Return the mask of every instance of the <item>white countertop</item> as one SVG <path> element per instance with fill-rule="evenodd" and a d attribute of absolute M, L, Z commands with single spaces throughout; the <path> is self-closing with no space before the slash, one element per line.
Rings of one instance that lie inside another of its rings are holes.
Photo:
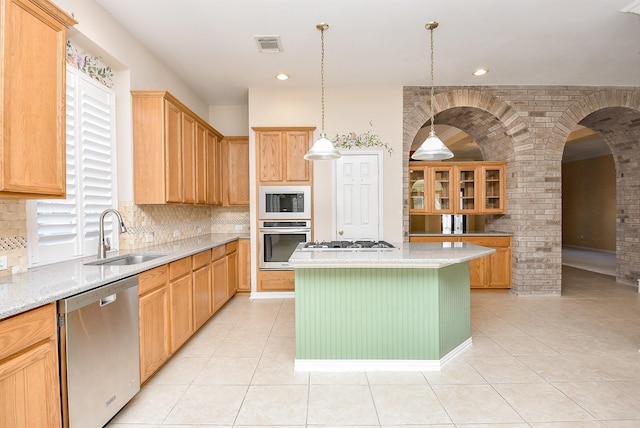
<path fill-rule="evenodd" d="M 0 319 L 5 318 L 48 303 L 74 295 L 142 272 L 153 268 L 235 240 L 246 235 L 230 234 L 212 234 L 129 251 L 108 252 L 108 258 L 132 253 L 141 254 L 147 253 L 156 254 L 163 254 L 163 256 L 146 262 L 127 266 L 87 266 L 86 263 L 97 260 L 95 256 L 28 269 L 28 272 L 0 278 Z"/>
<path fill-rule="evenodd" d="M 294 268 L 439 268 L 470 260 L 495 253 L 494 249 L 467 243 L 457 242 L 447 242 L 443 243 L 393 243 L 397 248 L 389 249 L 303 249 L 303 244 L 299 244 L 289 260 L 290 265 Z"/>

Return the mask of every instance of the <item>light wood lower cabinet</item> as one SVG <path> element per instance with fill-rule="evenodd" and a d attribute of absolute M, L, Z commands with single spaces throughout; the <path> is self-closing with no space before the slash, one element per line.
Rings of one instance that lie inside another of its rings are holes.
<path fill-rule="evenodd" d="M 215 313 L 227 300 L 228 293 L 227 282 L 227 269 L 226 250 L 224 245 L 212 249 L 211 273 L 212 277 L 213 301 L 213 309 Z"/>
<path fill-rule="evenodd" d="M 58 347 L 55 302 L 47 305 L 0 321 L 0 427 L 62 427 L 58 357 Z"/>
<path fill-rule="evenodd" d="M 235 295 L 238 289 L 238 262 L 237 245 L 237 241 L 227 243 L 225 247 L 227 264 L 227 297 L 228 299 Z"/>
<path fill-rule="evenodd" d="M 170 340 L 170 326 L 168 280 L 168 265 L 164 265 L 142 273 L 139 277 L 139 331 L 140 353 L 140 370 L 141 384 L 145 381 L 159 369 L 171 357 Z"/>
<path fill-rule="evenodd" d="M 258 272 L 258 291 L 293 291 L 295 288 L 295 274 L 293 270 L 264 270 Z"/>
<path fill-rule="evenodd" d="M 193 295 L 192 264 L 191 257 L 187 257 L 169 264 L 169 304 L 171 320 L 171 352 L 174 353 L 190 338 L 195 331 L 193 321 Z"/>
<path fill-rule="evenodd" d="M 238 292 L 251 292 L 251 285 L 250 280 L 251 274 L 250 269 L 251 265 L 250 246 L 250 239 L 238 239 Z"/>
<path fill-rule="evenodd" d="M 410 242 L 466 242 L 495 249 L 496 253 L 476 259 L 470 260 L 470 284 L 471 288 L 481 288 L 490 289 L 511 288 L 511 274 L 512 270 L 511 251 L 511 236 L 475 236 L 443 235 L 441 236 L 410 236 Z"/>
<path fill-rule="evenodd" d="M 193 305 L 194 313 L 194 324 L 196 330 L 202 326 L 213 314 L 211 280 L 211 250 L 207 250 L 193 256 L 193 283 L 194 301 Z"/>

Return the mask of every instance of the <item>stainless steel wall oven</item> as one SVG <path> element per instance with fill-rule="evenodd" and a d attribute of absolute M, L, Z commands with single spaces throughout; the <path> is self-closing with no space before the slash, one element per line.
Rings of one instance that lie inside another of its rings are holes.
<path fill-rule="evenodd" d="M 299 243 L 303 242 L 307 242 L 311 240 L 311 220 L 260 220 L 259 225 L 260 265 L 260 269 L 267 270 L 287 270 L 292 269 L 289 264 L 288 260 Z"/>

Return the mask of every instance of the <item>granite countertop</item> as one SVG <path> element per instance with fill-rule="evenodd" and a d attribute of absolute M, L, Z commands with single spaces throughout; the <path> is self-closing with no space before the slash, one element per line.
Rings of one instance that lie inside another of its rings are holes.
<path fill-rule="evenodd" d="M 434 233 L 428 233 L 410 233 L 409 236 L 426 236 L 447 237 L 476 236 L 513 236 L 513 233 L 501 232 L 469 232 L 452 234 Z"/>
<path fill-rule="evenodd" d="M 96 256 L 88 257 L 29 269 L 26 273 L 17 274 L 7 277 L 0 278 L 0 319 L 4 318 L 113 282 L 197 253 L 204 250 L 225 244 L 234 240 L 249 237 L 244 234 L 212 234 L 128 251 L 115 251 L 107 253 L 108 258 L 129 254 L 162 254 L 162 256 L 146 262 L 127 266 L 92 266 L 84 264 L 97 260 Z"/>
<path fill-rule="evenodd" d="M 494 249 L 467 243 L 457 242 L 433 243 L 392 243 L 398 248 L 390 249 L 319 249 L 304 249 L 300 243 L 289 260 L 290 265 L 294 268 L 439 268 L 470 260 L 495 253 Z"/>

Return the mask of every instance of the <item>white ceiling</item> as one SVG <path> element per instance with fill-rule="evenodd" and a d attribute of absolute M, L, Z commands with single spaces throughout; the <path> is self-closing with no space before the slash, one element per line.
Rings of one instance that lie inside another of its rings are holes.
<path fill-rule="evenodd" d="M 320 32 L 314 27 L 321 21 L 331 25 L 325 34 L 325 80 L 327 86 L 388 85 L 429 85 L 429 33 L 423 26 L 434 19 L 441 24 L 434 32 L 436 85 L 581 85 L 640 86 L 640 15 L 621 11 L 631 0 L 132 0 L 96 0 L 118 21 L 153 52 L 209 105 L 241 105 L 247 103 L 248 87 L 320 87 Z M 260 53 L 254 40 L 255 35 L 280 35 L 284 52 L 275 54 Z M 483 77 L 473 77 L 471 71 L 485 66 L 491 71 Z M 284 83 L 273 77 L 282 71 L 292 77 Z"/>

